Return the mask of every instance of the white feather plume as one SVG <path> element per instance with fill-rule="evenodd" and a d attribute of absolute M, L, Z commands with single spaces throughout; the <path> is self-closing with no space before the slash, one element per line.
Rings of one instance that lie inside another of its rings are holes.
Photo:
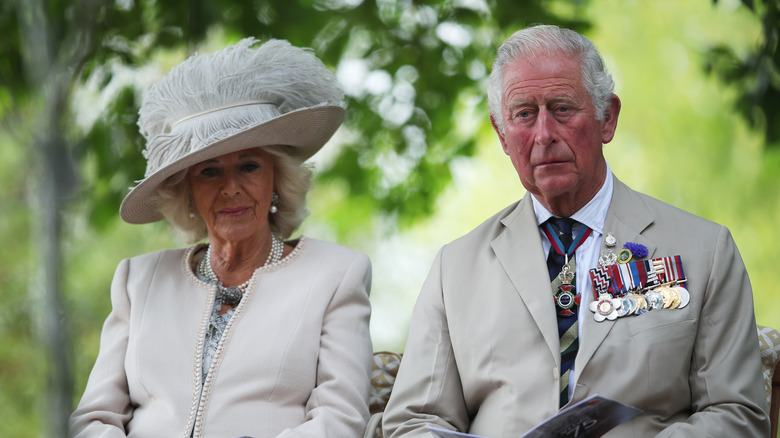
<path fill-rule="evenodd" d="M 324 105 L 344 106 L 343 92 L 334 74 L 311 51 L 295 47 L 285 40 L 270 40 L 254 48 L 258 41 L 253 38 L 247 38 L 212 55 L 193 56 L 172 69 L 169 74 L 152 86 L 144 97 L 139 113 L 139 129 L 148 142 L 144 154 L 148 161 L 146 176 L 181 157 L 216 141 L 283 114 L 296 110 Z M 273 104 L 240 105 L 261 102 Z"/>

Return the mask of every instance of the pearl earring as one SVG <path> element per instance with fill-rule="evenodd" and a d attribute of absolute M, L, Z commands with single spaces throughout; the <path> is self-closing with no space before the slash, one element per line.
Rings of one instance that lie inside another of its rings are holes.
<path fill-rule="evenodd" d="M 189 210 L 190 208 L 189 217 L 191 219 L 195 219 L 194 206 L 194 201 L 192 197 L 193 196 L 190 196 L 189 201 Z"/>
<path fill-rule="evenodd" d="M 272 195 L 271 205 L 269 209 L 270 214 L 274 214 L 278 212 L 278 208 L 276 204 L 278 204 L 280 199 L 278 194 L 275 192 L 273 192 Z"/>

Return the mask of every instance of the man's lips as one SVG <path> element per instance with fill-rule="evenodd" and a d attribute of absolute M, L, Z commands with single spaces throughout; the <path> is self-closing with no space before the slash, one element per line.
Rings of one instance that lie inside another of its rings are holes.
<path fill-rule="evenodd" d="M 541 162 L 534 165 L 534 167 L 538 167 L 536 168 L 542 167 L 558 165 L 565 164 L 569 162 L 565 160 L 547 160 L 542 162 Z"/>

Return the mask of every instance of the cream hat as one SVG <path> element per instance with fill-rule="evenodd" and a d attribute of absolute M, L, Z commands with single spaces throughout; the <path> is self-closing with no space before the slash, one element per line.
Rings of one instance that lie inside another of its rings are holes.
<path fill-rule="evenodd" d="M 147 142 L 144 152 L 147 162 L 145 177 L 130 191 L 121 204 L 120 215 L 125 222 L 137 224 L 153 222 L 163 219 L 154 200 L 157 190 L 167 178 L 202 161 L 237 151 L 261 146 L 286 146 L 290 156 L 303 162 L 314 154 L 327 142 L 343 121 L 345 112 L 343 93 L 333 73 L 309 51 L 295 47 L 283 40 L 270 40 L 254 49 L 257 39 L 247 38 L 212 55 L 194 56 L 173 68 L 169 74 L 154 85 L 144 97 L 139 113 L 138 125 Z"/>

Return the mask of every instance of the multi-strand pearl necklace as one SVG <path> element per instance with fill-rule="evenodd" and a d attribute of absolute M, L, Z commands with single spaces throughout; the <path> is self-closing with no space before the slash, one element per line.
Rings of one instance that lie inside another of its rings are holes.
<path fill-rule="evenodd" d="M 211 283 L 216 284 L 223 303 L 232 306 L 237 305 L 241 300 L 249 285 L 251 278 L 241 285 L 225 287 L 213 270 L 211 263 L 211 247 L 209 244 L 206 254 L 198 266 L 198 276 Z M 282 241 L 272 234 L 271 250 L 263 267 L 270 267 L 274 266 L 280 262 L 283 254 L 284 246 Z"/>

